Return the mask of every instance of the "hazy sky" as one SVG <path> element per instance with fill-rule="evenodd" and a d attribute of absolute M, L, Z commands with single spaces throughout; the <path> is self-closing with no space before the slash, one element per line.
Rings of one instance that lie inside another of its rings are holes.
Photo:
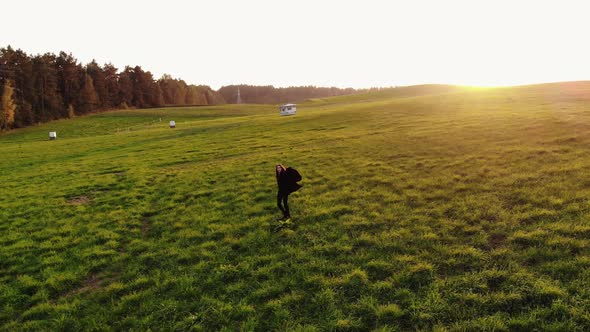
<path fill-rule="evenodd" d="M 132 1 L 128 0 L 76 1 L 57 0 L 47 1 L 16 0 L 3 2 L 0 24 L 0 46 L 10 45 L 30 53 L 69 51 L 83 64 L 95 59 L 100 63 L 111 62 L 121 69 L 126 65 L 140 65 L 158 77 L 167 72 L 192 84 L 206 84 L 216 88 L 229 84 L 316 85 L 320 86 L 357 87 L 404 85 L 424 83 L 448 83 L 472 85 L 500 85 L 569 80 L 590 79 L 590 5 L 590 1 L 498 1 L 438 1 L 373 1 L 283 0 Z"/>

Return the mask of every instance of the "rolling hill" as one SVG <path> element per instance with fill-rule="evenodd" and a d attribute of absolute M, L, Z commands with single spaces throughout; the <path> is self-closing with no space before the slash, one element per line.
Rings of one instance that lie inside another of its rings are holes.
<path fill-rule="evenodd" d="M 569 82 L 506 88 L 475 88 L 431 85 L 391 89 L 370 93 L 312 100 L 299 104 L 296 116 L 280 117 L 274 105 L 234 105 L 118 111 L 52 122 L 0 135 L 0 306 L 0 327 L 5 330 L 242 330 L 247 331 L 474 330 L 590 330 L 590 82 Z M 303 174 L 302 189 L 290 197 L 293 224 L 278 228 L 274 168 L 277 163 L 293 166 Z M 48 141 L 48 131 L 57 131 L 58 140 Z M 176 129 L 167 128 L 168 120 L 176 120 Z"/>

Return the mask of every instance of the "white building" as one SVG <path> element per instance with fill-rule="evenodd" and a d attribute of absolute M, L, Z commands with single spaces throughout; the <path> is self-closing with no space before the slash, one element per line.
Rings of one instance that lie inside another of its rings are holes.
<path fill-rule="evenodd" d="M 285 115 L 294 115 L 296 112 L 296 104 L 284 104 L 279 107 L 280 113 L 280 115 L 284 116 Z"/>

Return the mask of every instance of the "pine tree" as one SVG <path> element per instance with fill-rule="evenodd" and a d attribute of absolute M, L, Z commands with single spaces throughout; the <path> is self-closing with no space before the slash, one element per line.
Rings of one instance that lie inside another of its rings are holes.
<path fill-rule="evenodd" d="M 1 107 L 0 124 L 0 128 L 5 129 L 11 128 L 13 126 L 14 122 L 16 108 L 16 104 L 14 100 L 14 90 L 11 81 L 7 80 L 4 85 L 1 101 Z"/>
<path fill-rule="evenodd" d="M 154 82 L 152 84 L 152 94 L 153 98 L 152 105 L 154 107 L 160 107 L 164 106 L 164 100 L 163 93 L 158 83 Z"/>
<path fill-rule="evenodd" d="M 191 105 L 192 105 L 196 104 L 197 94 L 195 90 L 194 86 L 188 86 L 185 98 L 185 100 L 184 104 Z"/>
<path fill-rule="evenodd" d="M 98 108 L 104 109 L 108 108 L 108 103 L 107 99 L 108 97 L 108 93 L 106 84 L 105 75 L 102 68 L 97 63 L 94 59 L 93 61 L 86 65 L 86 71 L 92 79 L 95 91 L 98 98 Z"/>
<path fill-rule="evenodd" d="M 105 78 L 106 95 L 104 103 L 105 107 L 108 109 L 115 107 L 119 104 L 119 94 L 118 73 L 118 69 L 109 63 L 104 65 L 103 70 L 103 74 Z"/>
<path fill-rule="evenodd" d="M 34 96 L 32 105 L 33 109 L 36 114 L 36 121 L 46 121 L 65 117 L 65 107 L 62 103 L 62 96 L 58 90 L 58 80 L 55 55 L 49 53 L 35 56 L 32 60 L 33 68 Z"/>
<path fill-rule="evenodd" d="M 99 99 L 95 90 L 94 86 L 93 81 L 90 75 L 86 74 L 84 76 L 84 83 L 80 95 L 80 104 L 82 113 L 87 113 L 92 111 L 97 108 L 99 103 Z"/>
<path fill-rule="evenodd" d="M 119 75 L 118 84 L 118 94 L 119 96 L 117 104 L 121 107 L 125 109 L 132 105 L 133 93 L 132 70 L 128 65 Z"/>
<path fill-rule="evenodd" d="M 15 117 L 15 126 L 20 127 L 26 126 L 35 122 L 35 115 L 32 108 L 32 104 L 34 99 L 34 93 L 33 68 L 31 58 L 26 53 L 21 50 L 16 50 L 16 62 L 19 68 L 19 74 L 14 81 L 15 85 L 15 99 L 19 107 L 17 110 Z"/>
<path fill-rule="evenodd" d="M 80 76 L 83 71 L 82 67 L 72 55 L 61 51 L 59 55 L 56 59 L 56 63 L 58 78 L 58 89 L 62 97 L 63 104 L 63 108 L 67 111 L 70 105 L 77 105 L 80 92 Z"/>
<path fill-rule="evenodd" d="M 68 118 L 74 118 L 75 116 L 75 112 L 74 108 L 72 104 L 69 104 L 67 111 L 68 111 Z"/>

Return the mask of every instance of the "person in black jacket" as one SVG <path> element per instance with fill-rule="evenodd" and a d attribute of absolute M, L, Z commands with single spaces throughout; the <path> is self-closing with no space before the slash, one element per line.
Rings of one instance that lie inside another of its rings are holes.
<path fill-rule="evenodd" d="M 301 180 L 301 176 L 294 168 L 288 167 L 286 168 L 282 165 L 276 165 L 276 177 L 278 186 L 277 205 L 283 214 L 282 220 L 287 220 L 291 218 L 290 213 L 288 205 L 288 197 L 291 193 L 296 191 L 302 187 L 297 182 Z"/>

